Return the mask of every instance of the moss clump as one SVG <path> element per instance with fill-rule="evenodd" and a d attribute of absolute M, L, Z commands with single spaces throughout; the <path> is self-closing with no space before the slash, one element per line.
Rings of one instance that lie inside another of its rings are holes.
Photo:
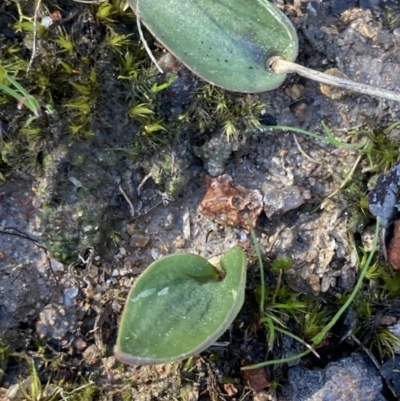
<path fill-rule="evenodd" d="M 292 266 L 292 260 L 288 257 L 281 257 L 283 258 L 278 258 L 273 261 L 272 261 L 270 266 L 272 271 L 276 273 L 277 273 L 282 270 L 283 271 L 290 269 Z"/>
<path fill-rule="evenodd" d="M 41 216 L 41 224 L 43 232 L 43 238 L 46 246 L 54 258 L 64 263 L 70 263 L 76 259 L 77 251 L 93 245 L 98 252 L 102 249 L 101 245 L 104 245 L 111 234 L 111 230 L 107 232 L 106 226 L 102 220 L 102 213 L 104 213 L 104 207 L 100 208 L 92 198 L 88 197 L 84 200 L 71 205 L 60 205 L 58 206 L 49 204 L 44 207 Z M 95 212 L 92 207 L 96 207 Z"/>
<path fill-rule="evenodd" d="M 184 157 L 182 157 L 173 151 L 169 152 L 165 151 L 155 158 L 154 163 L 150 169 L 151 175 L 154 180 L 163 190 L 170 200 L 173 200 L 187 184 L 190 176 L 187 173 L 188 164 Z"/>
<path fill-rule="evenodd" d="M 94 153 L 89 145 L 84 142 L 77 142 L 69 147 L 59 145 L 52 155 L 45 158 L 43 175 L 38 181 L 38 193 L 42 196 L 43 204 L 41 215 L 41 229 L 44 241 L 53 256 L 63 262 L 70 261 L 75 258 L 78 250 L 91 246 L 98 252 L 106 252 L 106 246 L 117 225 L 117 219 L 111 220 L 114 212 L 110 205 L 116 185 L 114 174 L 110 167 L 117 163 L 122 169 L 123 155 L 105 150 Z M 119 160 L 115 159 L 119 154 Z"/>
<path fill-rule="evenodd" d="M 220 130 L 230 139 L 236 138 L 238 135 L 248 129 L 254 129 L 260 127 L 259 117 L 266 107 L 256 96 L 248 95 L 244 96 L 226 92 L 210 84 L 205 84 L 193 94 L 186 113 L 181 118 L 185 118 L 197 125 L 201 133 L 211 130 Z"/>

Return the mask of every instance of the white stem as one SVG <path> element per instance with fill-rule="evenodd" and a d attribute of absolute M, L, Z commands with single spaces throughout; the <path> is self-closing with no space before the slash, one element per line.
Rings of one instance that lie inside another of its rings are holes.
<path fill-rule="evenodd" d="M 328 85 L 339 87 L 349 90 L 373 96 L 400 102 L 400 93 L 382 89 L 359 83 L 345 79 L 333 76 L 317 71 L 305 67 L 285 60 L 279 57 L 271 57 L 267 62 L 267 67 L 272 73 L 282 74 L 297 73 L 302 76 Z"/>
<path fill-rule="evenodd" d="M 137 26 L 139 34 L 145 49 L 151 59 L 157 68 L 160 73 L 163 74 L 163 70 L 162 69 L 157 62 L 148 45 L 146 40 L 145 39 L 141 28 L 140 17 L 139 4 L 139 0 L 137 0 L 136 9 L 135 11 L 136 13 Z"/>
<path fill-rule="evenodd" d="M 32 51 L 29 63 L 26 72 L 28 73 L 31 67 L 33 62 L 36 55 L 37 41 L 37 18 L 39 10 L 41 4 L 41 0 L 37 0 L 36 2 L 34 14 L 33 27 L 33 42 Z"/>

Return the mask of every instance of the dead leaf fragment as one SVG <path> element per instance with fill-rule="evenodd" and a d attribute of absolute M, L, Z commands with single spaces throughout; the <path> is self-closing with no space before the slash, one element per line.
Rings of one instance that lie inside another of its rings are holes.
<path fill-rule="evenodd" d="M 388 261 L 392 267 L 396 270 L 400 270 L 400 220 L 396 220 L 394 223 L 394 230 L 392 239 L 390 241 L 387 246 L 387 253 Z"/>
<path fill-rule="evenodd" d="M 263 207 L 262 198 L 262 194 L 257 190 L 249 190 L 239 185 L 233 186 L 231 177 L 225 174 L 221 176 L 209 179 L 207 191 L 198 209 L 201 214 L 212 218 L 224 224 L 242 227 L 247 230 L 251 228 L 248 223 L 247 219 L 249 215 L 251 221 L 251 225 L 254 227 L 261 212 Z"/>
<path fill-rule="evenodd" d="M 264 367 L 254 369 L 242 371 L 243 377 L 247 381 L 250 388 L 255 392 L 259 392 L 265 388 L 271 386 L 271 381 Z M 245 367 L 251 364 L 248 362 L 244 362 Z"/>
<path fill-rule="evenodd" d="M 238 392 L 238 389 L 231 383 L 225 383 L 223 386 L 226 394 L 230 397 L 231 397 L 235 396 Z"/>

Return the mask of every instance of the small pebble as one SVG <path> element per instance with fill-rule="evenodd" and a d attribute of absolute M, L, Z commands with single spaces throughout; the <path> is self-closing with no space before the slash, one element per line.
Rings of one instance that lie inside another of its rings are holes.
<path fill-rule="evenodd" d="M 50 259 L 51 266 L 53 271 L 56 272 L 63 272 L 64 270 L 64 265 L 56 260 L 54 259 Z"/>
<path fill-rule="evenodd" d="M 42 204 L 42 200 L 38 198 L 34 198 L 32 202 L 32 206 L 37 209 L 38 208 L 40 208 Z"/>
<path fill-rule="evenodd" d="M 66 288 L 64 291 L 64 296 L 69 298 L 71 299 L 75 298 L 78 294 L 79 293 L 79 289 L 76 287 L 69 287 L 71 288 Z"/>
<path fill-rule="evenodd" d="M 53 19 L 49 16 L 44 16 L 46 17 L 43 17 L 41 21 L 41 25 L 45 27 L 45 28 L 49 28 L 53 23 Z"/>

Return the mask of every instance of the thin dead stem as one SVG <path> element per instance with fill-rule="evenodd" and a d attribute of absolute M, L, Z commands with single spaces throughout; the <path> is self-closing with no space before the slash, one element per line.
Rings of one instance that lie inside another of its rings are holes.
<path fill-rule="evenodd" d="M 141 28 L 140 17 L 139 4 L 139 0 L 137 0 L 136 12 L 137 22 L 137 26 L 139 34 L 145 49 L 153 63 L 154 63 L 160 73 L 163 74 L 163 70 L 162 69 L 157 62 L 148 45 L 145 39 Z"/>
<path fill-rule="evenodd" d="M 307 159 L 314 163 L 318 164 L 322 164 L 321 163 L 315 160 L 306 153 L 305 152 L 300 145 L 295 134 L 293 134 L 293 138 L 298 148 L 300 153 Z"/>
<path fill-rule="evenodd" d="M 37 18 L 39 10 L 41 4 L 41 0 L 36 0 L 34 15 L 33 24 L 33 40 L 32 51 L 29 63 L 26 72 L 28 73 L 33 63 L 34 59 L 36 55 L 37 43 Z"/>
<path fill-rule="evenodd" d="M 118 187 L 118 188 L 120 192 L 123 196 L 127 202 L 129 206 L 132 219 L 135 215 L 135 210 L 131 201 L 126 193 L 123 189 L 120 183 Z"/>

